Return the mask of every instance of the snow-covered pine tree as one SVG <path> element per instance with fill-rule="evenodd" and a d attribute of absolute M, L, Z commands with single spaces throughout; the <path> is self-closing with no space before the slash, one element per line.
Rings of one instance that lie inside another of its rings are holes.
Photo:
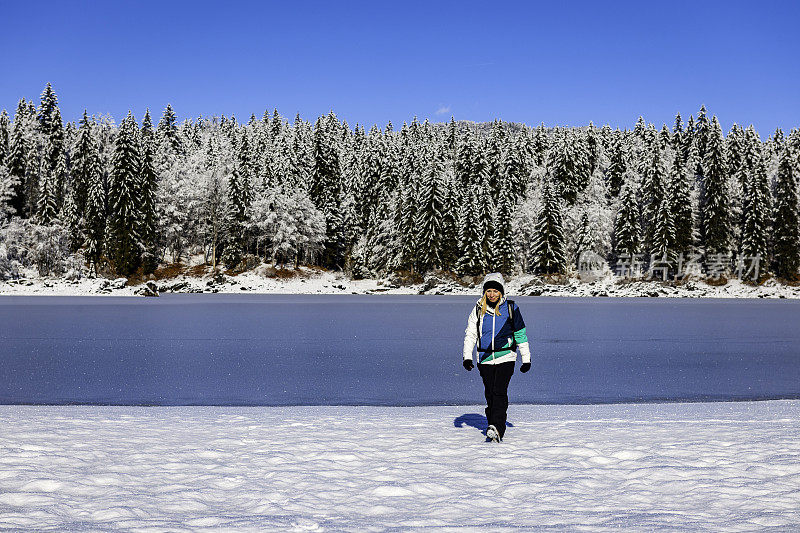
<path fill-rule="evenodd" d="M 342 177 L 340 158 L 340 148 L 342 140 L 342 125 L 331 111 L 327 116 L 320 118 L 315 125 L 314 134 L 314 157 L 315 161 L 314 176 L 310 192 L 310 196 L 315 205 L 325 213 L 328 236 L 322 256 L 322 264 L 329 268 L 341 268 L 344 263 L 346 248 L 343 218 L 341 211 Z"/>
<path fill-rule="evenodd" d="M 34 218 L 38 213 L 38 198 L 40 186 L 39 182 L 43 177 L 43 172 L 46 168 L 46 158 L 42 156 L 37 136 L 33 135 L 31 139 L 25 143 L 27 151 L 25 161 L 25 190 L 24 194 L 26 201 L 25 210 L 29 218 Z"/>
<path fill-rule="evenodd" d="M 618 129 L 611 142 L 610 162 L 605 174 L 607 185 L 610 195 L 614 198 L 619 196 L 625 174 L 628 167 L 628 159 L 621 134 Z"/>
<path fill-rule="evenodd" d="M 0 114 L 0 164 L 5 166 L 10 155 L 10 120 L 6 110 L 4 108 Z"/>
<path fill-rule="evenodd" d="M 548 274 L 557 273 L 566 273 L 567 263 L 565 253 L 565 244 L 560 203 L 556 187 L 546 178 L 542 192 L 542 207 L 538 215 L 533 246 L 533 254 L 534 258 L 533 267 L 535 272 Z"/>
<path fill-rule="evenodd" d="M 500 190 L 505 190 L 511 194 L 511 208 L 515 206 L 519 199 L 523 198 L 527 192 L 528 178 L 526 166 L 523 160 L 524 150 L 524 134 L 518 134 L 513 138 L 509 138 L 504 149 L 503 166 L 503 172 L 501 177 Z"/>
<path fill-rule="evenodd" d="M 512 222 L 514 212 L 517 202 L 514 184 L 516 180 L 511 176 L 507 176 L 500 182 L 496 205 L 496 216 L 494 221 L 491 249 L 493 253 L 493 266 L 495 270 L 508 275 L 512 273 L 515 265 L 515 255 Z"/>
<path fill-rule="evenodd" d="M 174 154 L 183 154 L 183 148 L 177 123 L 177 118 L 171 104 L 168 104 L 165 109 L 156 129 L 156 138 L 159 144 L 165 147 L 169 147 Z"/>
<path fill-rule="evenodd" d="M 739 180 L 739 186 L 743 188 L 746 173 L 744 167 L 744 156 L 746 141 L 744 131 L 738 124 L 734 123 L 726 139 L 726 147 L 727 163 L 729 174 Z"/>
<path fill-rule="evenodd" d="M 274 108 L 272 118 L 270 121 L 270 129 L 269 131 L 271 140 L 274 140 L 281 136 L 283 129 L 284 121 L 282 116 L 278 113 L 277 108 Z"/>
<path fill-rule="evenodd" d="M 766 161 L 775 160 L 779 159 L 783 146 L 786 141 L 786 137 L 782 129 L 778 127 L 774 133 L 767 139 L 765 158 Z"/>
<path fill-rule="evenodd" d="M 588 183 L 588 177 L 596 171 L 601 159 L 603 150 L 595 126 L 591 120 L 585 134 L 585 147 L 587 163 L 587 173 L 586 180 Z"/>
<path fill-rule="evenodd" d="M 664 123 L 660 132 L 659 133 L 659 137 L 660 147 L 662 152 L 666 152 L 672 148 L 672 135 L 667 126 L 666 123 Z"/>
<path fill-rule="evenodd" d="M 72 170 L 71 174 L 73 199 L 77 212 L 82 215 L 85 210 L 88 191 L 88 184 L 91 180 L 90 173 L 96 170 L 100 161 L 91 159 L 99 156 L 88 115 L 85 110 L 83 116 L 79 123 L 78 137 L 72 152 Z"/>
<path fill-rule="evenodd" d="M 205 150 L 197 153 L 187 160 L 188 170 L 192 176 L 192 186 L 188 195 L 189 201 L 184 207 L 188 220 L 197 223 L 198 234 L 201 238 L 204 251 L 204 261 L 211 261 L 212 269 L 216 270 L 221 261 L 233 268 L 239 261 L 241 252 L 239 246 L 228 246 L 232 235 L 239 235 L 241 228 L 230 229 L 229 225 L 233 219 L 230 204 L 227 200 L 226 180 L 230 179 L 233 172 L 235 156 L 232 151 L 229 139 L 219 131 L 215 131 L 207 140 Z M 182 222 L 181 212 L 168 216 Z M 183 239 L 182 233 L 172 238 L 176 240 Z"/>
<path fill-rule="evenodd" d="M 682 117 L 679 111 L 676 115 L 672 132 L 674 134 L 678 134 L 683 133 L 683 124 Z M 673 149 L 677 151 L 681 147 L 680 140 L 676 141 L 673 136 L 674 146 L 673 144 Z"/>
<path fill-rule="evenodd" d="M 774 234 L 774 270 L 777 276 L 787 279 L 796 279 L 800 265 L 800 219 L 798 199 L 798 171 L 793 160 L 791 147 L 788 142 L 783 144 L 779 159 L 778 170 L 775 186 L 775 195 L 773 220 Z"/>
<path fill-rule="evenodd" d="M 54 126 L 54 118 L 55 112 L 58 107 L 58 103 L 57 96 L 53 90 L 49 81 L 40 96 L 40 104 L 37 116 L 41 130 L 46 136 L 50 137 Z"/>
<path fill-rule="evenodd" d="M 140 266 L 141 252 L 141 237 L 138 233 L 139 223 L 142 217 L 139 200 L 136 196 L 140 189 L 138 176 L 141 160 L 139 150 L 138 127 L 130 110 L 120 125 L 113 156 L 113 166 L 109 181 L 108 205 L 109 209 L 106 244 L 111 267 L 116 274 L 126 276 L 132 274 Z"/>
<path fill-rule="evenodd" d="M 647 159 L 647 163 L 644 168 L 642 188 L 643 206 L 643 221 L 645 250 L 649 250 L 655 248 L 655 233 L 660 230 L 655 226 L 658 221 L 657 214 L 667 194 L 667 175 L 659 142 L 655 142 L 650 148 L 650 152 Z"/>
<path fill-rule="evenodd" d="M 641 248 L 641 232 L 639 220 L 639 206 L 636 197 L 635 187 L 632 179 L 628 179 L 622 186 L 620 196 L 622 200 L 615 221 L 614 229 L 613 248 L 614 254 L 617 258 L 621 256 L 626 255 L 630 258 L 639 253 Z"/>
<path fill-rule="evenodd" d="M 692 139 L 696 149 L 698 157 L 697 162 L 697 166 L 695 172 L 699 180 L 703 179 L 708 172 L 705 168 L 705 164 L 707 157 L 707 153 L 709 149 L 710 137 L 714 135 L 715 126 L 708 119 L 706 108 L 703 104 L 698 114 L 697 123 L 694 125 Z"/>
<path fill-rule="evenodd" d="M 692 173 L 694 176 L 696 168 L 696 161 L 694 161 L 693 165 L 689 166 L 688 153 L 694 148 L 696 149 L 694 140 L 695 132 L 695 123 L 693 115 L 690 115 L 683 132 L 681 141 L 682 143 L 682 153 L 684 158 L 684 162 Z"/>
<path fill-rule="evenodd" d="M 138 201 L 141 217 L 138 222 L 139 226 L 137 231 L 140 235 L 142 246 L 142 265 L 145 273 L 153 273 L 157 267 L 159 254 L 156 249 L 157 243 L 156 228 L 156 192 L 158 180 L 155 167 L 156 147 L 156 141 L 149 109 L 147 108 L 143 121 L 140 133 L 140 156 Z"/>
<path fill-rule="evenodd" d="M 13 191 L 13 182 L 15 179 L 10 176 L 4 164 L 0 164 L 0 226 L 10 218 L 14 213 L 11 203 Z M 6 258 L 0 256 L 0 262 Z"/>
<path fill-rule="evenodd" d="M 255 174 L 254 156 L 248 128 L 242 128 L 239 137 L 239 141 L 237 145 L 238 168 L 240 176 L 240 180 L 241 192 L 245 207 L 248 208 L 253 199 L 253 186 Z M 297 174 L 295 170 L 292 150 L 292 161 L 290 161 L 290 172 L 286 179 L 289 183 L 291 188 L 295 188 L 297 184 L 296 180 Z"/>
<path fill-rule="evenodd" d="M 447 130 L 445 148 L 447 152 L 446 155 L 446 159 L 450 161 L 455 161 L 457 157 L 459 141 L 458 129 L 453 116 L 451 118 L 447 126 Z"/>
<path fill-rule="evenodd" d="M 472 181 L 473 170 L 472 166 L 475 155 L 475 141 L 472 135 L 468 131 L 461 140 L 458 146 L 458 152 L 456 158 L 455 166 L 456 178 L 458 185 L 462 191 L 467 191 L 471 187 Z"/>
<path fill-rule="evenodd" d="M 675 229 L 671 209 L 671 200 L 669 192 L 667 190 L 660 200 L 658 208 L 655 212 L 655 218 L 652 223 L 652 234 L 649 251 L 656 261 L 662 261 L 665 259 L 671 263 L 676 256 L 675 252 Z"/>
<path fill-rule="evenodd" d="M 18 105 L 10 135 L 9 146 L 9 151 L 6 157 L 5 164 L 9 174 L 13 181 L 9 204 L 14 211 L 15 215 L 21 217 L 26 216 L 25 207 L 27 203 L 25 195 L 26 163 L 26 159 L 28 147 L 26 145 L 26 138 L 24 134 L 24 120 L 26 104 L 24 99 L 21 99 Z"/>
<path fill-rule="evenodd" d="M 66 156 L 64 145 L 64 138 L 65 134 L 60 112 L 59 108 L 56 107 L 53 115 L 49 138 L 50 144 L 50 149 L 44 153 L 48 160 L 48 164 L 52 174 L 57 204 L 59 211 L 63 204 L 65 187 L 69 180 L 69 170 L 67 165 Z"/>
<path fill-rule="evenodd" d="M 768 270 L 769 264 L 769 250 L 771 209 L 770 204 L 770 195 L 768 179 L 762 151 L 763 147 L 760 139 L 752 126 L 748 126 L 746 133 L 745 164 L 747 168 L 747 175 L 744 188 L 742 242 L 742 254 L 746 257 L 758 257 L 761 274 Z"/>
<path fill-rule="evenodd" d="M 731 227 L 731 219 L 725 144 L 721 128 L 715 117 L 712 123 L 706 146 L 704 162 L 702 164 L 704 174 L 701 182 L 700 203 L 700 226 L 702 243 L 706 254 L 726 253 L 730 251 Z"/>
<path fill-rule="evenodd" d="M 49 225 L 58 219 L 58 212 L 59 214 L 57 195 L 57 181 L 54 175 L 54 171 L 49 168 L 47 159 L 40 161 L 40 171 L 39 188 L 37 198 L 37 205 L 36 218 L 39 224 L 44 225 Z M 45 141 L 45 153 L 49 153 L 53 148 L 48 137 Z"/>
<path fill-rule="evenodd" d="M 460 256 L 456 264 L 456 271 L 461 274 L 474 276 L 482 274 L 486 268 L 486 259 L 482 249 L 484 238 L 483 230 L 480 222 L 479 211 L 481 207 L 478 203 L 478 184 L 473 184 L 470 191 L 465 195 L 464 200 L 460 206 L 458 236 Z"/>
<path fill-rule="evenodd" d="M 556 134 L 547 159 L 547 166 L 561 197 L 570 205 L 574 204 L 578 194 L 587 185 L 590 174 L 586 147 L 583 139 L 569 129 L 559 129 Z"/>
<path fill-rule="evenodd" d="M 294 180 L 298 187 L 307 192 L 310 188 L 314 169 L 313 140 L 312 131 L 310 125 L 306 122 L 296 122 L 293 131 L 292 149 L 293 157 L 292 163 L 293 165 Z"/>
<path fill-rule="evenodd" d="M 645 138 L 645 134 L 647 127 L 645 121 L 641 115 L 638 118 L 633 130 L 633 134 L 640 142 L 644 142 Z"/>
<path fill-rule="evenodd" d="M 455 271 L 456 265 L 459 258 L 459 244 L 458 240 L 459 224 L 459 211 L 458 206 L 462 203 L 462 198 L 454 174 L 452 162 L 449 161 L 445 163 L 445 174 L 444 185 L 445 187 L 443 205 L 444 209 L 442 220 L 441 252 L 442 268 L 451 271 Z"/>
<path fill-rule="evenodd" d="M 107 197 L 104 182 L 104 176 L 100 161 L 100 156 L 95 138 L 89 125 L 88 137 L 84 155 L 82 155 L 82 171 L 86 184 L 86 200 L 83 215 L 85 222 L 85 258 L 97 275 L 103 255 L 105 238 Z"/>
<path fill-rule="evenodd" d="M 493 266 L 493 251 L 491 247 L 496 210 L 496 198 L 491 195 L 490 186 L 489 166 L 486 160 L 486 144 L 477 139 L 473 153 L 471 181 L 472 187 L 472 193 L 477 195 L 476 198 L 478 209 L 474 214 L 478 219 L 482 241 L 480 245 L 486 266 L 491 270 Z"/>
<path fill-rule="evenodd" d="M 536 128 L 532 139 L 533 163 L 537 166 L 541 167 L 545 165 L 547 155 L 550 148 L 550 140 L 544 123 L 540 123 Z"/>
<path fill-rule="evenodd" d="M 416 264 L 418 272 L 425 272 L 432 269 L 441 268 L 442 261 L 441 254 L 443 231 L 444 203 L 446 190 L 444 165 L 442 159 L 434 153 L 425 158 L 430 161 L 426 166 L 424 177 L 419 182 L 419 198 L 414 227 L 416 234 L 415 242 L 418 246 L 416 257 Z"/>
<path fill-rule="evenodd" d="M 692 252 L 697 236 L 694 218 L 692 191 L 694 180 L 693 172 L 689 171 L 679 153 L 675 153 L 669 175 L 670 206 L 671 216 L 674 228 L 674 250 L 676 254 L 682 254 L 686 257 Z"/>
<path fill-rule="evenodd" d="M 592 250 L 592 239 L 589 219 L 586 210 L 582 210 L 580 221 L 578 225 L 578 230 L 574 240 L 574 255 L 572 258 L 573 264 L 579 267 L 580 256 L 582 252 Z"/>
<path fill-rule="evenodd" d="M 503 147 L 505 143 L 505 132 L 502 122 L 495 120 L 492 124 L 489 136 L 485 145 L 484 160 L 488 182 L 488 193 L 493 198 L 497 198 L 502 177 L 503 171 Z"/>

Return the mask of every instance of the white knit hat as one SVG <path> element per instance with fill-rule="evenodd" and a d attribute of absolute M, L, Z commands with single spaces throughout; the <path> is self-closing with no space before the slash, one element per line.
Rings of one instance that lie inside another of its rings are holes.
<path fill-rule="evenodd" d="M 490 273 L 485 276 L 483 283 L 483 292 L 485 293 L 487 289 L 493 288 L 500 291 L 503 296 L 505 293 L 505 285 L 503 277 L 501 273 Z"/>

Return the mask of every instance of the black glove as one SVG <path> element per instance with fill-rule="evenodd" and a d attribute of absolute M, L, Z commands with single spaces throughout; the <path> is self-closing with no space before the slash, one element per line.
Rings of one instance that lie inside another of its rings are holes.
<path fill-rule="evenodd" d="M 529 371 L 531 367 L 531 363 L 529 362 L 527 363 L 523 363 L 520 368 L 521 373 L 525 373 Z"/>
<path fill-rule="evenodd" d="M 463 361 L 463 365 L 464 367 L 467 371 L 471 371 L 474 367 L 472 359 L 464 359 Z"/>

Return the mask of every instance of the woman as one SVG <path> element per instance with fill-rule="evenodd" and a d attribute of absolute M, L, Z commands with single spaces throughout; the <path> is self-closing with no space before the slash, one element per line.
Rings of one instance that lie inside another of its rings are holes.
<path fill-rule="evenodd" d="M 487 406 L 485 410 L 488 423 L 486 437 L 496 443 L 502 440 L 506 427 L 508 400 L 507 390 L 516 362 L 516 351 L 518 347 L 522 357 L 521 372 L 525 373 L 531 368 L 530 351 L 523 319 L 516 304 L 504 298 L 504 281 L 501 273 L 491 273 L 486 276 L 483 283 L 483 295 L 468 318 L 463 348 L 463 367 L 470 372 L 473 367 L 472 349 L 477 345 L 478 368 L 484 384 Z"/>

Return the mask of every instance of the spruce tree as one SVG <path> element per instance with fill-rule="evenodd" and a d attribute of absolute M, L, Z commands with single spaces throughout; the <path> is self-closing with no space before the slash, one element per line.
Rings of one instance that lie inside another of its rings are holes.
<path fill-rule="evenodd" d="M 9 143 L 9 150 L 5 162 L 8 173 L 13 182 L 11 189 L 9 204 L 17 216 L 22 217 L 27 216 L 26 209 L 27 202 L 26 193 L 26 160 L 28 153 L 28 145 L 25 134 L 25 102 L 23 98 L 19 103 L 15 117 Z"/>
<path fill-rule="evenodd" d="M 37 198 L 37 204 L 36 217 L 39 224 L 46 225 L 51 224 L 58 219 L 58 211 L 56 185 L 56 181 L 51 170 L 48 167 L 46 161 L 40 162 L 39 182 L 38 180 L 39 188 Z M 47 139 L 45 152 L 52 148 Z"/>
<path fill-rule="evenodd" d="M 58 108 L 58 104 L 57 97 L 49 81 L 40 96 L 40 105 L 37 117 L 40 125 L 41 131 L 48 137 L 52 136 L 56 127 L 55 120 L 55 115 Z"/>
<path fill-rule="evenodd" d="M 445 208 L 444 202 L 446 193 L 445 186 L 444 166 L 442 160 L 434 155 L 430 159 L 424 178 L 420 181 L 419 194 L 419 204 L 414 225 L 417 236 L 415 240 L 418 246 L 417 265 L 419 272 L 441 267 L 442 260 L 440 252 L 443 229 L 442 225 Z"/>
<path fill-rule="evenodd" d="M 694 177 L 685 166 L 685 164 L 676 152 L 670 172 L 670 208 L 675 237 L 674 242 L 674 249 L 676 254 L 690 254 L 696 238 L 696 233 L 692 201 L 692 185 Z"/>
<path fill-rule="evenodd" d="M 35 217 L 38 212 L 38 197 L 40 186 L 40 180 L 43 176 L 43 172 L 47 169 L 47 160 L 41 155 L 39 143 L 33 138 L 31 141 L 26 143 L 25 171 L 25 190 L 24 195 L 26 202 L 24 208 L 27 215 L 31 218 Z"/>
<path fill-rule="evenodd" d="M 503 172 L 503 155 L 502 148 L 505 140 L 505 136 L 502 124 L 498 121 L 494 121 L 487 141 L 485 147 L 484 158 L 489 196 L 496 198 L 498 193 Z"/>
<path fill-rule="evenodd" d="M 481 247 L 484 237 L 480 220 L 477 215 L 481 208 L 478 202 L 478 185 L 472 185 L 460 207 L 459 218 L 458 237 L 460 256 L 456 265 L 456 270 L 459 274 L 474 276 L 482 274 L 486 268 L 486 259 Z"/>
<path fill-rule="evenodd" d="M 780 155 L 775 190 L 774 215 L 774 270 L 776 275 L 785 279 L 796 279 L 800 265 L 800 219 L 798 199 L 798 171 L 793 160 L 791 147 L 788 143 L 784 143 Z"/>
<path fill-rule="evenodd" d="M 112 169 L 109 179 L 108 207 L 109 213 L 106 239 L 108 255 L 112 268 L 116 274 L 126 276 L 131 274 L 139 267 L 141 256 L 141 237 L 138 232 L 142 215 L 139 202 L 136 196 L 140 189 L 138 173 L 141 165 L 141 157 L 139 152 L 138 127 L 131 111 L 121 123 L 114 150 Z"/>
<path fill-rule="evenodd" d="M 643 215 L 643 222 L 645 237 L 645 249 L 652 249 L 655 245 L 655 234 L 658 230 L 656 223 L 658 210 L 662 207 L 663 201 L 667 193 L 667 176 L 659 143 L 653 143 L 644 171 L 642 190 L 644 204 Z"/>
<path fill-rule="evenodd" d="M 513 240 L 512 218 L 516 203 L 513 190 L 510 182 L 505 182 L 499 191 L 492 238 L 492 248 L 495 269 L 500 272 L 506 274 L 511 274 L 515 263 Z"/>
<path fill-rule="evenodd" d="M 614 254 L 618 257 L 626 254 L 630 259 L 640 252 L 641 242 L 641 233 L 639 221 L 639 208 L 634 187 L 629 181 L 621 188 L 621 195 L 622 201 L 615 220 L 613 246 Z"/>
<path fill-rule="evenodd" d="M 673 260 L 675 256 L 675 228 L 671 210 L 671 201 L 670 194 L 668 193 L 661 198 L 658 208 L 655 212 L 655 218 L 652 224 L 653 230 L 649 252 L 658 261 L 665 259 L 669 261 Z"/>
<path fill-rule="evenodd" d="M 444 210 L 442 224 L 441 250 L 442 268 L 451 271 L 455 271 L 457 262 L 459 258 L 459 243 L 458 239 L 459 225 L 459 211 L 457 207 L 462 202 L 462 198 L 457 188 L 452 169 L 452 167 L 444 173 L 446 177 L 444 181 L 445 191 L 443 204 Z"/>
<path fill-rule="evenodd" d="M 587 211 L 583 208 L 574 243 L 575 248 L 573 260 L 575 265 L 580 269 L 580 257 L 582 252 L 592 250 L 591 224 L 590 224 Z"/>
<path fill-rule="evenodd" d="M 641 114 L 638 118 L 633 131 L 633 135 L 637 138 L 642 142 L 645 140 L 645 135 L 647 127 L 642 115 Z"/>
<path fill-rule="evenodd" d="M 744 188 L 742 242 L 742 254 L 746 257 L 758 257 L 761 272 L 767 271 L 769 265 L 768 260 L 771 216 L 769 184 L 763 157 L 761 141 L 751 125 L 747 131 L 747 145 L 745 151 L 745 163 L 747 167 L 747 175 Z"/>
<path fill-rule="evenodd" d="M 727 151 L 726 149 L 727 159 L 726 157 L 729 176 L 734 177 L 739 190 L 743 190 L 745 178 L 747 171 L 745 167 L 745 159 L 746 137 L 743 129 L 739 125 L 734 123 L 726 139 Z"/>
<path fill-rule="evenodd" d="M 398 206 L 395 212 L 395 225 L 397 229 L 396 248 L 396 259 L 392 262 L 399 270 L 413 270 L 417 247 L 416 239 L 418 234 L 415 230 L 415 223 L 417 211 L 419 207 L 416 192 L 418 186 L 419 178 L 414 174 L 409 174 L 406 178 L 402 179 L 398 199 Z M 407 165 L 405 172 L 409 172 Z"/>
<path fill-rule="evenodd" d="M 585 148 L 587 163 L 586 181 L 588 184 L 588 177 L 594 174 L 600 162 L 602 155 L 602 147 L 594 124 L 590 121 L 589 125 L 586 131 L 585 140 Z"/>
<path fill-rule="evenodd" d="M 160 144 L 169 148 L 173 153 L 178 154 L 183 153 L 183 148 L 178 129 L 177 118 L 171 104 L 168 104 L 163 113 L 162 117 L 157 126 L 156 133 L 156 138 Z"/>
<path fill-rule="evenodd" d="M 88 184 L 91 179 L 90 173 L 94 171 L 99 163 L 92 158 L 99 158 L 91 124 L 85 110 L 83 116 L 79 123 L 78 138 L 73 150 L 72 157 L 72 190 L 76 209 L 78 213 L 84 213 L 86 206 L 86 199 L 88 192 Z"/>
<path fill-rule="evenodd" d="M 554 182 L 559 187 L 559 194 L 570 206 L 575 203 L 578 193 L 583 190 L 588 182 L 590 170 L 585 143 L 575 134 L 569 130 L 563 129 L 557 134 L 556 139 L 550 151 L 547 165 Z"/>
<path fill-rule="evenodd" d="M 66 154 L 63 148 L 63 137 L 55 141 L 49 140 L 49 149 L 44 152 L 48 155 L 50 171 L 53 181 L 56 204 L 58 210 L 62 210 L 67 185 L 70 181 L 69 171 L 66 159 Z"/>
<path fill-rule="evenodd" d="M 526 168 L 522 158 L 523 154 L 523 135 L 518 135 L 513 141 L 509 142 L 504 152 L 503 165 L 503 170 L 501 178 L 500 191 L 504 191 L 511 194 L 510 207 L 515 207 L 517 198 L 524 197 L 527 191 L 527 177 Z"/>
<path fill-rule="evenodd" d="M 731 225 L 731 219 L 729 194 L 727 182 L 728 178 L 724 140 L 721 128 L 715 116 L 708 138 L 705 158 L 702 166 L 705 172 L 701 185 L 700 208 L 700 223 L 702 243 L 705 249 L 706 254 L 726 253 L 730 251 Z"/>
<path fill-rule="evenodd" d="M 534 164 L 540 167 L 545 165 L 546 157 L 550 147 L 550 140 L 543 122 L 536 129 L 533 135 L 532 146 Z"/>
<path fill-rule="evenodd" d="M 10 120 L 5 109 L 0 112 L 0 165 L 5 166 L 10 155 Z"/>
<path fill-rule="evenodd" d="M 549 180 L 546 180 L 542 191 L 542 206 L 537 218 L 533 247 L 533 267 L 535 272 L 548 274 L 557 273 L 565 273 L 567 265 L 565 251 L 565 240 L 563 232 L 562 215 L 557 192 Z"/>
<path fill-rule="evenodd" d="M 627 171 L 628 162 L 624 144 L 619 134 L 614 136 L 611 142 L 610 161 L 605 173 L 605 177 L 610 195 L 615 198 L 619 196 L 624 177 Z"/>
<path fill-rule="evenodd" d="M 705 106 L 702 105 L 696 123 L 693 130 L 693 141 L 698 154 L 696 174 L 702 181 L 708 172 L 705 168 L 707 153 L 709 149 L 710 137 L 715 134 L 716 127 L 713 123 L 709 122 Z"/>
<path fill-rule="evenodd" d="M 683 133 L 683 123 L 682 118 L 680 113 L 678 112 L 676 115 L 674 124 L 673 129 L 673 134 L 678 134 Z M 673 146 L 674 150 L 678 150 L 680 144 Z"/>
<path fill-rule="evenodd" d="M 250 207 L 253 197 L 253 186 L 255 175 L 254 155 L 249 137 L 248 131 L 244 128 L 241 133 L 240 140 L 237 153 L 242 193 L 242 197 L 246 208 Z M 290 170 L 291 178 L 290 182 L 292 189 L 297 188 L 297 174 L 294 165 L 294 150 L 292 150 L 292 157 L 290 161 Z"/>
<path fill-rule="evenodd" d="M 94 127 L 84 112 L 84 119 L 79 130 L 79 137 L 75 150 L 73 172 L 73 200 L 77 214 L 83 220 L 84 232 L 85 257 L 97 274 L 99 267 L 100 259 L 103 254 L 103 248 L 106 218 L 106 194 L 104 177 L 97 140 L 94 131 Z"/>
<path fill-rule="evenodd" d="M 471 134 L 467 134 L 459 145 L 455 165 L 455 176 L 460 189 L 466 191 L 471 187 L 472 182 L 474 154 L 475 148 L 474 140 Z"/>
<path fill-rule="evenodd" d="M 158 259 L 158 254 L 156 250 L 156 197 L 157 177 L 155 167 L 156 142 L 151 119 L 148 108 L 145 114 L 140 133 L 140 157 L 138 202 L 141 215 L 138 231 L 143 249 L 143 265 L 145 273 L 154 272 L 157 267 Z"/>
<path fill-rule="evenodd" d="M 0 225 L 11 217 L 14 213 L 10 203 L 12 195 L 12 189 L 15 179 L 10 176 L 4 164 L 0 164 Z"/>

